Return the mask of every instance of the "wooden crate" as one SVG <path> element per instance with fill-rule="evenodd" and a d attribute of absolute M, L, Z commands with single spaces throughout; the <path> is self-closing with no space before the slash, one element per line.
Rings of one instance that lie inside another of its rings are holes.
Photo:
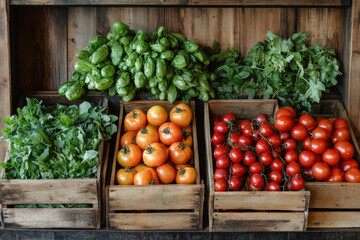
<path fill-rule="evenodd" d="M 311 197 L 308 224 L 308 228 L 345 228 L 360 227 L 360 183 L 345 183 L 309 182 L 305 184 L 305 189 L 311 192 Z M 316 117 L 320 116 L 328 118 L 331 117 L 340 117 L 344 119 L 348 122 L 352 141 L 355 149 L 355 159 L 360 160 L 360 151 L 350 124 L 346 111 L 341 102 L 333 100 L 329 100 L 327 101 L 322 101 L 318 104 L 313 105 L 313 116 Z"/>
<path fill-rule="evenodd" d="M 122 126 L 125 115 L 134 109 L 139 108 L 145 112 L 151 107 L 155 105 L 159 105 L 165 108 L 169 112 L 178 102 L 171 104 L 166 101 L 140 101 L 126 102 L 120 101 L 120 111 L 118 131 L 116 144 L 112 166 L 110 185 L 106 188 L 107 200 L 107 225 L 109 229 L 132 230 L 176 230 L 201 229 L 202 225 L 204 194 L 204 184 L 201 183 L 200 176 L 197 132 L 196 121 L 195 102 L 189 103 L 192 110 L 193 120 L 192 119 L 193 139 L 194 165 L 197 173 L 196 184 L 190 185 L 168 184 L 164 185 L 144 186 L 127 186 L 115 185 L 115 176 L 116 172 L 119 168 L 117 161 L 117 154 L 119 150 Z"/>
<path fill-rule="evenodd" d="M 209 227 L 210 231 L 221 231 L 225 232 L 240 231 L 302 231 L 306 230 L 308 210 L 310 194 L 308 191 L 286 192 L 216 192 L 214 189 L 214 173 L 211 138 L 212 130 L 210 126 L 210 120 L 213 115 L 221 116 L 230 112 L 235 114 L 238 119 L 252 119 L 256 117 L 258 113 L 263 113 L 273 117 L 278 108 L 277 100 L 212 100 L 205 104 L 205 131 L 207 174 L 207 191 L 209 203 Z"/>
<path fill-rule="evenodd" d="M 97 177 L 93 179 L 56 179 L 46 180 L 42 179 L 34 180 L 8 180 L 2 179 L 5 169 L 2 169 L 0 176 L 0 203 L 2 204 L 1 213 L 1 226 L 7 228 L 100 228 L 101 198 L 102 167 L 108 163 L 102 161 L 102 157 L 108 149 L 102 140 L 99 153 L 99 163 Z M 66 105 L 78 104 L 84 100 L 98 104 L 101 100 L 103 106 L 107 106 L 107 99 L 103 96 L 98 94 L 94 95 L 87 95 L 80 101 L 68 102 L 65 97 L 61 97 L 55 92 L 25 94 L 19 101 L 19 107 L 26 105 L 25 97 L 35 97 L 47 105 L 53 105 L 58 103 Z M 15 208 L 12 206 L 18 204 L 88 204 L 93 206 L 90 208 Z"/>

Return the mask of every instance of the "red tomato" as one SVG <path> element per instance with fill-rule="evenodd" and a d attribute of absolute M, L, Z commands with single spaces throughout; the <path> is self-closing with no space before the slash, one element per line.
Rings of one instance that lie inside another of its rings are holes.
<path fill-rule="evenodd" d="M 314 153 L 310 151 L 305 150 L 301 152 L 299 156 L 299 161 L 301 165 L 301 166 L 306 167 L 310 167 L 315 163 L 316 157 Z"/>
<path fill-rule="evenodd" d="M 298 159 L 298 154 L 295 150 L 291 150 L 287 152 L 286 152 L 285 156 L 285 160 L 287 163 L 296 162 Z"/>
<path fill-rule="evenodd" d="M 275 159 L 280 157 L 279 153 L 275 150 L 271 151 L 270 153 L 274 160 Z"/>
<path fill-rule="evenodd" d="M 308 178 L 312 178 L 313 176 L 312 172 L 312 168 L 310 167 L 306 168 L 303 168 L 303 172 L 305 177 Z"/>
<path fill-rule="evenodd" d="M 238 191 L 240 189 L 244 182 L 244 178 L 242 176 L 241 178 L 237 176 L 234 176 L 230 178 L 229 182 L 229 186 L 230 190 L 234 191 Z"/>
<path fill-rule="evenodd" d="M 279 131 L 285 131 L 283 132 L 289 131 L 291 130 L 295 123 L 295 121 L 291 118 L 288 116 L 280 116 L 276 118 L 275 123 L 275 128 Z"/>
<path fill-rule="evenodd" d="M 230 161 L 228 157 L 225 155 L 223 155 L 219 157 L 216 161 L 216 167 L 219 169 L 228 169 L 230 165 Z"/>
<path fill-rule="evenodd" d="M 219 121 L 221 122 L 216 123 L 214 127 L 214 133 L 218 133 L 227 134 L 229 130 L 228 125 L 223 121 Z"/>
<path fill-rule="evenodd" d="M 259 173 L 261 173 L 263 170 L 262 165 L 258 162 L 254 162 L 256 163 L 251 164 L 249 168 L 250 173 L 254 174 Z"/>
<path fill-rule="evenodd" d="M 256 132 L 251 134 L 251 139 L 252 137 L 253 142 L 257 143 L 260 139 L 262 139 L 261 135 L 258 133 Z"/>
<path fill-rule="evenodd" d="M 305 182 L 303 178 L 300 176 L 296 176 L 291 179 L 291 184 L 292 190 L 301 190 L 304 186 Z"/>
<path fill-rule="evenodd" d="M 344 119 L 340 118 L 336 118 L 334 122 L 333 121 L 333 125 L 334 129 L 341 128 L 347 128 L 348 130 L 348 125 L 346 121 Z"/>
<path fill-rule="evenodd" d="M 261 114 L 261 113 L 257 115 L 256 119 L 256 123 L 259 124 L 267 123 L 269 122 L 268 118 L 265 114 Z"/>
<path fill-rule="evenodd" d="M 327 119 L 322 119 L 318 124 L 317 128 L 318 126 L 318 128 L 322 128 L 328 131 L 330 134 L 330 136 L 333 131 L 333 126 L 329 120 Z"/>
<path fill-rule="evenodd" d="M 284 163 L 279 159 L 274 159 L 271 164 L 271 168 L 273 171 L 278 170 L 278 171 L 282 171 L 284 167 Z"/>
<path fill-rule="evenodd" d="M 258 188 L 257 188 L 250 183 L 248 185 L 249 190 L 252 191 L 263 191 L 262 187 Z"/>
<path fill-rule="evenodd" d="M 311 138 L 309 134 L 303 141 L 302 144 L 302 146 L 304 150 L 308 150 L 311 151 Z"/>
<path fill-rule="evenodd" d="M 306 128 L 302 125 L 295 125 L 291 130 L 291 136 L 294 140 L 298 141 L 302 141 L 307 137 L 308 133 Z"/>
<path fill-rule="evenodd" d="M 287 116 L 291 118 L 294 118 L 293 113 L 286 109 L 282 108 L 280 108 L 276 113 L 275 118 L 277 118 L 281 116 Z"/>
<path fill-rule="evenodd" d="M 266 188 L 266 191 L 279 191 L 281 190 L 280 186 L 278 182 L 270 181 L 272 182 L 269 182 Z"/>
<path fill-rule="evenodd" d="M 230 140 L 228 142 L 228 146 L 231 147 L 235 146 L 238 142 L 239 137 L 242 136 L 240 133 L 231 133 L 230 136 Z"/>
<path fill-rule="evenodd" d="M 323 153 L 322 157 L 322 161 L 326 163 L 330 166 L 334 166 L 338 164 L 340 160 L 340 156 L 339 152 L 333 149 L 328 149 Z"/>
<path fill-rule="evenodd" d="M 315 129 L 314 129 L 312 133 L 313 135 L 313 139 L 322 139 L 326 141 L 331 137 L 330 133 L 325 129 L 323 128 L 319 128 L 319 127 Z"/>
<path fill-rule="evenodd" d="M 215 181 L 215 191 L 221 192 L 222 191 L 226 191 L 228 187 L 228 183 L 227 180 L 223 179 L 218 179 L 220 180 Z"/>
<path fill-rule="evenodd" d="M 302 115 L 299 119 L 299 124 L 303 125 L 308 131 L 312 131 L 316 126 L 316 123 L 314 119 L 309 115 Z"/>
<path fill-rule="evenodd" d="M 251 125 L 251 121 L 247 120 L 243 120 L 238 126 L 242 132 L 245 127 L 246 126 Z"/>
<path fill-rule="evenodd" d="M 277 147 L 281 146 L 281 140 L 279 136 L 275 133 L 269 137 L 268 140 L 270 144 L 271 144 L 273 148 L 277 148 Z"/>
<path fill-rule="evenodd" d="M 333 132 L 333 136 L 332 141 L 334 145 L 337 141 L 350 141 L 351 137 L 350 136 L 349 130 L 346 128 L 338 128 Z"/>
<path fill-rule="evenodd" d="M 250 146 L 252 145 L 252 141 L 251 137 L 243 135 L 241 135 L 238 139 L 238 144 L 243 147 L 246 146 Z"/>
<path fill-rule="evenodd" d="M 216 169 L 214 173 L 214 179 L 216 180 L 223 179 L 227 179 L 229 175 L 228 171 L 224 169 Z"/>
<path fill-rule="evenodd" d="M 211 140 L 213 144 L 221 144 L 225 142 L 226 138 L 224 134 L 220 133 L 214 133 Z"/>
<path fill-rule="evenodd" d="M 237 176 L 240 177 L 245 175 L 246 173 L 246 169 L 242 164 L 238 163 L 234 163 L 233 165 L 232 163 L 231 169 L 231 173 L 233 176 Z"/>
<path fill-rule="evenodd" d="M 236 147 L 238 148 L 234 148 L 230 151 L 229 155 L 232 162 L 237 163 L 241 162 L 243 159 L 243 154 L 240 148 Z"/>
<path fill-rule="evenodd" d="M 289 139 L 291 138 L 289 137 L 291 137 L 289 132 L 281 132 L 279 135 L 280 138 L 282 142 L 284 142 Z"/>
<path fill-rule="evenodd" d="M 234 123 L 236 122 L 236 118 L 234 114 L 230 113 L 225 114 L 222 118 L 222 122 L 223 121 L 226 123 L 230 122 L 230 121 Z"/>
<path fill-rule="evenodd" d="M 349 170 L 351 168 L 355 168 L 359 169 L 359 164 L 356 160 L 352 159 L 344 161 L 342 161 L 340 163 L 340 169 L 345 172 Z"/>
<path fill-rule="evenodd" d="M 270 151 L 270 147 L 266 140 L 263 139 L 257 142 L 255 148 L 256 146 L 256 150 L 258 154 L 261 154 L 265 152 L 269 152 Z"/>
<path fill-rule="evenodd" d="M 316 162 L 312 167 L 312 172 L 314 177 L 318 180 L 324 180 L 330 177 L 331 173 L 331 171 L 329 167 L 326 163 L 320 162 Z"/>
<path fill-rule="evenodd" d="M 271 124 L 265 123 L 261 125 L 259 129 L 260 134 L 264 137 L 266 137 L 266 138 L 271 136 L 274 132 L 274 131 L 270 125 Z"/>
<path fill-rule="evenodd" d="M 270 173 L 270 178 L 272 181 L 280 183 L 282 180 L 283 175 L 282 175 L 281 171 L 275 170 Z"/>
<path fill-rule="evenodd" d="M 295 162 L 291 162 L 286 168 L 286 172 L 290 177 L 294 177 L 296 175 L 301 173 L 301 169 L 299 164 Z"/>
<path fill-rule="evenodd" d="M 270 153 L 266 152 L 264 154 L 263 152 L 260 156 L 260 161 L 266 166 L 270 165 L 272 163 L 273 159 L 272 155 Z"/>
<path fill-rule="evenodd" d="M 245 152 L 245 153 L 243 157 L 243 164 L 246 164 L 244 165 L 249 166 L 256 162 L 256 156 L 254 155 L 255 154 L 249 151 Z"/>
<path fill-rule="evenodd" d="M 287 151 L 296 150 L 297 147 L 296 142 L 294 139 L 289 139 L 285 141 L 284 144 L 284 150 Z"/>
<path fill-rule="evenodd" d="M 254 187 L 259 188 L 263 187 L 264 183 L 264 179 L 262 175 L 258 174 L 253 174 L 251 177 L 251 183 Z"/>
<path fill-rule="evenodd" d="M 296 113 L 295 109 L 289 106 L 281 108 L 287 110 L 291 113 L 292 118 L 295 118 L 296 117 Z"/>
<path fill-rule="evenodd" d="M 331 170 L 331 174 L 330 176 L 327 180 L 327 182 L 344 182 L 344 175 L 343 171 L 342 171 L 338 168 L 334 168 Z"/>
<path fill-rule="evenodd" d="M 340 156 L 342 160 L 349 160 L 353 157 L 354 153 L 354 148 L 352 144 L 348 141 L 339 141 L 335 143 L 334 148 L 336 150 L 340 153 Z"/>
<path fill-rule="evenodd" d="M 215 148 L 214 152 L 214 156 L 216 160 L 217 159 L 221 156 L 229 153 L 229 151 L 225 146 L 221 145 L 219 147 Z"/>
<path fill-rule="evenodd" d="M 247 136 L 251 136 L 253 132 L 253 127 L 252 129 L 251 125 L 246 125 L 248 126 L 245 126 L 242 132 L 243 135 Z"/>
<path fill-rule="evenodd" d="M 347 182 L 355 183 L 359 183 L 360 181 L 360 170 L 356 168 L 352 168 L 348 170 L 345 174 L 345 178 Z"/>
<path fill-rule="evenodd" d="M 328 145 L 326 141 L 322 139 L 313 139 L 311 142 L 311 151 L 314 153 L 318 154 L 322 154 L 326 149 Z"/>

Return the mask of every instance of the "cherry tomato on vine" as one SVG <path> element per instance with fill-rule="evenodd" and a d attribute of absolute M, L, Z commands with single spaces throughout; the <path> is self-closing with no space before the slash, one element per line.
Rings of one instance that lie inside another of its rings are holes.
<path fill-rule="evenodd" d="M 261 114 L 261 113 L 257 115 L 256 120 L 255 120 L 257 124 L 261 124 L 270 122 L 269 121 L 268 118 L 265 114 Z"/>
<path fill-rule="evenodd" d="M 234 163 L 233 165 L 232 163 L 231 169 L 231 173 L 233 176 L 237 176 L 240 177 L 245 175 L 246 173 L 246 169 L 242 164 L 238 163 Z"/>
<path fill-rule="evenodd" d="M 296 176 L 292 178 L 291 181 L 291 185 L 293 190 L 297 191 L 298 190 L 302 190 L 300 189 L 304 188 L 305 183 L 304 179 L 300 176 Z"/>
<path fill-rule="evenodd" d="M 215 190 L 219 192 L 222 191 L 226 191 L 228 187 L 228 183 L 227 180 L 223 179 L 218 179 L 220 180 L 216 180 L 215 183 Z"/>
<path fill-rule="evenodd" d="M 230 113 L 225 114 L 222 118 L 222 122 L 223 121 L 226 123 L 230 122 L 230 121 L 234 123 L 236 122 L 236 118 L 234 114 Z"/>
<path fill-rule="evenodd" d="M 224 134 L 220 133 L 214 133 L 211 140 L 213 144 L 221 144 L 225 142 L 226 138 Z"/>
<path fill-rule="evenodd" d="M 270 178 L 272 181 L 280 183 L 282 181 L 283 175 L 281 171 L 275 170 L 270 173 Z"/>
<path fill-rule="evenodd" d="M 282 141 L 281 140 L 279 136 L 275 133 L 269 137 L 268 138 L 269 143 L 274 147 L 272 148 L 276 148 L 280 146 Z"/>
<path fill-rule="evenodd" d="M 253 142 L 252 141 L 251 137 L 243 135 L 241 135 L 238 139 L 238 143 L 237 141 L 238 145 L 239 145 L 248 149 L 250 148 L 248 147 L 244 147 L 247 146 L 251 146 Z"/>
<path fill-rule="evenodd" d="M 213 154 L 215 159 L 218 159 L 220 156 L 225 155 L 229 153 L 229 151 L 225 146 L 221 145 L 219 147 L 215 148 L 214 152 Z"/>
<path fill-rule="evenodd" d="M 296 150 L 297 147 L 296 142 L 294 139 L 289 139 L 285 141 L 284 144 L 284 150 L 287 151 Z"/>
<path fill-rule="evenodd" d="M 230 152 L 229 155 L 232 162 L 237 163 L 241 162 L 243 159 L 243 154 L 240 148 L 239 147 L 235 147 L 237 148 L 233 148 Z"/>
<path fill-rule="evenodd" d="M 269 182 L 266 188 L 266 191 L 279 191 L 281 190 L 280 186 L 278 182 L 270 181 L 272 182 Z"/>
<path fill-rule="evenodd" d="M 248 151 L 246 152 L 245 153 L 243 157 L 243 164 L 247 166 L 249 166 L 256 162 L 256 156 L 254 155 L 255 154 L 249 151 Z"/>
<path fill-rule="evenodd" d="M 260 174 L 256 174 L 258 173 L 254 174 L 251 177 L 251 183 L 254 187 L 259 188 L 263 187 L 264 183 L 264 179 L 262 175 Z"/>
<path fill-rule="evenodd" d="M 271 124 L 265 123 L 264 123 L 260 126 L 259 130 L 261 135 L 267 138 L 268 137 L 270 137 L 274 132 L 274 131 L 270 125 Z"/>
<path fill-rule="evenodd" d="M 216 123 L 214 127 L 214 133 L 218 133 L 227 134 L 229 130 L 228 125 L 223 121 L 219 121 L 221 122 Z"/>
<path fill-rule="evenodd" d="M 244 182 L 244 178 L 243 177 L 233 176 L 232 176 L 229 181 L 229 186 L 230 190 L 235 191 L 241 190 L 240 189 Z"/>
<path fill-rule="evenodd" d="M 288 163 L 295 162 L 298 160 L 298 154 L 295 150 L 291 150 L 287 152 L 286 151 L 285 158 L 284 156 L 286 162 Z"/>
<path fill-rule="evenodd" d="M 247 120 L 245 120 L 241 121 L 241 123 L 237 126 L 239 127 L 242 132 L 243 130 L 246 126 L 251 125 L 251 121 Z"/>
<path fill-rule="evenodd" d="M 219 169 L 217 168 L 214 173 L 214 179 L 216 180 L 223 179 L 227 179 L 229 175 L 229 172 L 227 170 L 223 169 Z"/>
<path fill-rule="evenodd" d="M 281 132 L 279 135 L 280 138 L 282 142 L 284 142 L 289 139 L 291 138 L 289 137 L 291 137 L 289 132 Z"/>
<path fill-rule="evenodd" d="M 258 162 L 254 162 L 254 163 L 250 165 L 249 169 L 250 173 L 254 174 L 261 173 L 263 170 L 262 165 Z"/>
<path fill-rule="evenodd" d="M 228 141 L 228 146 L 231 147 L 232 147 L 238 143 L 238 140 L 240 136 L 242 136 L 241 134 L 237 133 L 231 133 L 230 136 L 230 141 Z"/>
<path fill-rule="evenodd" d="M 257 132 L 255 132 L 251 134 L 251 139 L 252 137 L 253 142 L 257 143 L 261 138 L 261 135 Z"/>
<path fill-rule="evenodd" d="M 251 125 L 248 125 L 244 127 L 242 131 L 243 135 L 247 136 L 251 136 L 253 132 L 253 127 L 252 129 Z"/>
<path fill-rule="evenodd" d="M 291 162 L 286 168 L 286 173 L 291 177 L 293 177 L 298 174 L 300 175 L 301 171 L 300 165 L 299 164 L 295 162 Z"/>
<path fill-rule="evenodd" d="M 260 140 L 257 142 L 255 148 L 256 146 L 256 150 L 258 154 L 262 154 L 263 153 L 268 152 L 270 151 L 270 147 L 266 140 L 262 139 L 263 140 Z"/>
<path fill-rule="evenodd" d="M 278 171 L 282 171 L 284 167 L 284 163 L 279 159 L 274 159 L 271 164 L 271 168 L 273 171 L 278 170 Z"/>
<path fill-rule="evenodd" d="M 219 169 L 228 169 L 230 165 L 230 159 L 225 155 L 223 155 L 219 157 L 216 161 L 216 167 Z"/>
<path fill-rule="evenodd" d="M 260 161 L 266 166 L 270 165 L 273 161 L 273 158 L 271 154 L 267 152 L 265 152 L 261 154 L 260 157 Z"/>

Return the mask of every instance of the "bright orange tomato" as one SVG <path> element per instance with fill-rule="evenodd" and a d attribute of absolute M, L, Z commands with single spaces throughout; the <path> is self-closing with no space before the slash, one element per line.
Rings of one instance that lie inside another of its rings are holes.
<path fill-rule="evenodd" d="M 150 185 L 159 184 L 159 182 L 157 174 L 155 170 L 151 168 L 146 168 L 146 169 L 139 171 L 134 177 L 134 185 Z"/>
<path fill-rule="evenodd" d="M 163 164 L 167 159 L 167 155 L 166 150 L 161 143 L 153 143 L 146 147 L 145 151 L 143 153 L 143 160 L 145 164 L 149 167 L 157 167 Z"/>
<path fill-rule="evenodd" d="M 144 169 L 148 168 L 148 166 L 143 163 L 139 163 L 135 168 L 134 166 L 134 170 L 137 172 L 138 172 Z"/>
<path fill-rule="evenodd" d="M 128 146 L 130 144 L 136 144 L 136 137 L 137 133 L 133 131 L 129 131 L 131 132 L 126 132 L 121 138 L 120 142 L 121 146 Z"/>
<path fill-rule="evenodd" d="M 134 167 L 139 164 L 139 163 L 141 160 L 141 151 L 139 147 L 137 145 L 133 144 L 129 144 L 129 145 L 122 148 L 118 153 L 117 159 L 119 164 L 123 167 L 133 168 Z"/>
<path fill-rule="evenodd" d="M 149 123 L 155 126 L 159 126 L 166 122 L 168 118 L 168 114 L 167 112 L 163 107 L 159 106 L 154 106 L 150 108 L 147 113 L 147 119 Z"/>
<path fill-rule="evenodd" d="M 146 116 L 141 109 L 134 109 L 125 116 L 124 123 L 124 127 L 126 131 L 134 131 L 136 132 L 141 129 L 141 128 L 146 126 L 146 121 L 147 123 Z"/>
<path fill-rule="evenodd" d="M 183 103 L 181 103 L 177 105 L 170 111 L 169 119 L 170 117 L 170 121 L 179 126 L 183 128 L 187 127 L 190 123 L 192 119 L 192 114 L 191 110 L 189 106 Z"/>
<path fill-rule="evenodd" d="M 187 136 L 186 138 L 184 137 L 183 137 L 181 142 L 185 144 L 190 147 L 193 145 L 193 139 L 191 135 Z"/>
<path fill-rule="evenodd" d="M 181 128 L 173 123 L 169 122 L 168 122 L 161 125 L 158 131 L 160 140 L 162 143 L 168 146 L 175 142 L 180 142 L 182 138 L 182 132 Z"/>
<path fill-rule="evenodd" d="M 136 143 L 140 148 L 144 150 L 150 144 L 159 142 L 159 138 L 157 130 L 153 127 L 152 126 L 149 126 L 141 128 L 137 134 L 136 139 Z"/>
<path fill-rule="evenodd" d="M 175 168 L 168 163 L 166 163 L 162 165 L 158 167 L 157 167 L 156 171 L 158 175 L 160 182 L 164 184 L 169 184 L 173 182 L 175 180 L 176 174 Z"/>
<path fill-rule="evenodd" d="M 170 159 L 173 163 L 177 165 L 180 164 L 186 164 L 189 160 L 191 156 L 192 152 L 191 148 L 185 144 L 184 143 L 176 142 L 171 145 L 169 149 L 170 155 Z"/>
<path fill-rule="evenodd" d="M 196 172 L 194 168 L 192 167 L 185 167 L 181 169 L 177 169 L 176 182 L 178 184 L 194 184 L 196 181 Z"/>
<path fill-rule="evenodd" d="M 133 185 L 134 183 L 134 176 L 136 175 L 136 171 L 133 169 L 126 168 L 124 169 L 120 169 L 116 174 L 116 179 L 118 184 L 121 185 Z"/>

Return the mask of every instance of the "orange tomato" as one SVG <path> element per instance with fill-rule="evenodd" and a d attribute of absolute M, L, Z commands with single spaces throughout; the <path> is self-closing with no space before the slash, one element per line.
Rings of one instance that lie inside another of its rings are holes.
<path fill-rule="evenodd" d="M 192 114 L 191 110 L 189 106 L 183 103 L 181 103 L 177 105 L 170 111 L 169 119 L 170 117 L 170 121 L 179 126 L 183 128 L 187 127 L 190 123 L 192 119 Z"/>
<path fill-rule="evenodd" d="M 181 142 L 185 144 L 190 147 L 191 147 L 193 143 L 193 139 L 191 135 L 190 135 L 185 138 L 184 136 L 181 141 Z"/>
<path fill-rule="evenodd" d="M 175 142 L 180 142 L 182 138 L 182 132 L 181 128 L 173 123 L 169 122 L 165 122 L 167 123 L 162 124 L 159 129 L 158 131 L 160 140 L 162 143 L 168 146 L 169 146 Z"/>
<path fill-rule="evenodd" d="M 194 168 L 192 167 L 185 167 L 181 169 L 177 169 L 176 182 L 178 184 L 194 184 L 196 181 L 196 172 Z"/>
<path fill-rule="evenodd" d="M 157 131 L 159 127 L 160 126 L 157 126 L 153 125 L 149 123 L 145 126 L 148 127 L 146 126 L 151 126 L 155 128 Z"/>
<path fill-rule="evenodd" d="M 191 156 L 192 152 L 191 148 L 185 144 L 184 143 L 176 142 L 171 145 L 169 149 L 170 156 L 170 160 L 175 164 L 177 165 L 180 164 L 186 164 L 189 160 Z"/>
<path fill-rule="evenodd" d="M 137 145 L 133 144 L 129 144 L 129 145 L 124 147 L 118 152 L 117 159 L 119 164 L 123 167 L 133 168 L 134 167 L 139 164 L 139 163 L 141 160 L 141 151 L 139 147 Z"/>
<path fill-rule="evenodd" d="M 168 117 L 168 113 L 167 112 L 163 107 L 159 106 L 154 106 L 150 108 L 147 113 L 147 119 L 149 123 L 155 126 L 159 126 L 166 122 Z"/>
<path fill-rule="evenodd" d="M 126 132 L 121 138 L 120 142 L 121 146 L 128 146 L 130 144 L 136 144 L 136 137 L 137 133 L 133 131 L 129 131 L 131 132 Z"/>
<path fill-rule="evenodd" d="M 164 184 L 169 184 L 173 182 L 175 180 L 176 174 L 175 168 L 168 163 L 166 163 L 162 165 L 158 167 L 157 167 L 156 171 L 158 175 L 160 182 Z"/>
<path fill-rule="evenodd" d="M 116 180 L 119 185 L 133 185 L 134 183 L 134 176 L 136 175 L 136 171 L 133 169 L 126 168 L 124 169 L 120 169 L 116 174 Z"/>
<path fill-rule="evenodd" d="M 188 126 L 182 129 L 184 135 L 185 132 L 186 133 L 192 133 L 192 127 L 190 123 Z"/>
<path fill-rule="evenodd" d="M 161 143 L 153 143 L 146 147 L 145 151 L 143 153 L 143 160 L 145 164 L 149 167 L 157 167 L 163 164 L 167 159 L 167 155 L 166 150 Z"/>
<path fill-rule="evenodd" d="M 159 184 L 159 182 L 157 174 L 155 170 L 151 168 L 146 168 L 146 169 L 139 171 L 134 177 L 134 185 L 150 185 Z"/>
<path fill-rule="evenodd" d="M 139 163 L 135 168 L 134 166 L 134 170 L 137 172 L 138 172 L 144 169 L 148 168 L 148 166 L 143 163 Z"/>
<path fill-rule="evenodd" d="M 147 123 L 146 116 L 141 109 L 134 109 L 125 116 L 124 123 L 124 127 L 126 131 L 134 131 L 136 132 L 141 129 L 141 128 L 146 126 L 146 121 Z"/>
<path fill-rule="evenodd" d="M 150 144 L 159 142 L 159 138 L 157 130 L 153 127 L 152 126 L 149 126 L 141 128 L 137 134 L 136 139 L 136 143 L 140 148 L 144 150 Z"/>

